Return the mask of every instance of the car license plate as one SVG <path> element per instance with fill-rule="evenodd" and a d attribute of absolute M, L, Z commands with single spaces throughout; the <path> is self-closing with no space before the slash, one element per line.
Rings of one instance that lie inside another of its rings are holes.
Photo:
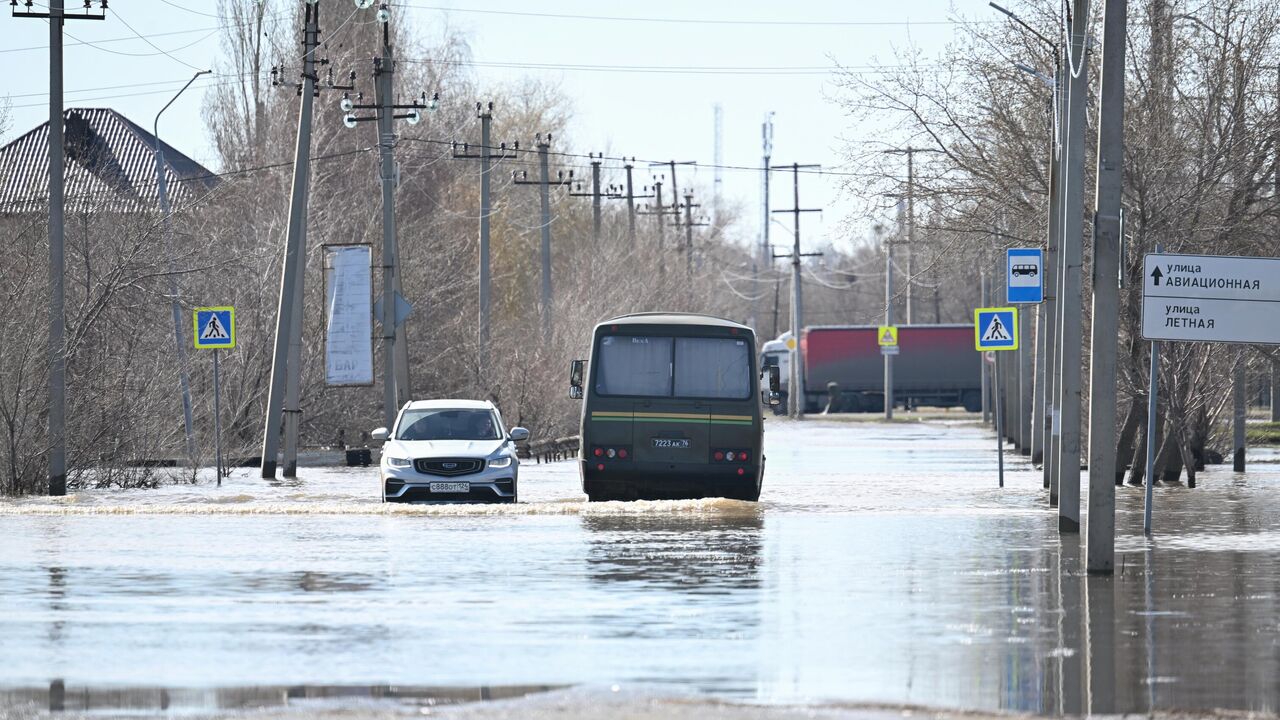
<path fill-rule="evenodd" d="M 690 446 L 690 441 L 686 439 L 652 438 L 653 447 L 658 448 L 688 449 Z"/>
<path fill-rule="evenodd" d="M 428 485 L 431 493 L 468 493 L 470 489 L 469 483 L 465 482 L 433 482 Z"/>

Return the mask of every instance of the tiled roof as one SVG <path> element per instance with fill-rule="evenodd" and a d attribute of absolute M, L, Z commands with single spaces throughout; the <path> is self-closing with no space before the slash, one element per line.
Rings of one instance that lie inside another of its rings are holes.
<path fill-rule="evenodd" d="M 158 209 L 155 155 L 155 136 L 114 110 L 102 108 L 71 108 L 64 113 L 65 181 L 66 211 L 71 212 L 99 211 L 132 212 Z M 46 212 L 48 195 L 47 121 L 0 149 L 0 214 Z M 174 210 L 199 198 L 219 182 L 210 170 L 161 141 L 164 156 L 168 199 Z"/>

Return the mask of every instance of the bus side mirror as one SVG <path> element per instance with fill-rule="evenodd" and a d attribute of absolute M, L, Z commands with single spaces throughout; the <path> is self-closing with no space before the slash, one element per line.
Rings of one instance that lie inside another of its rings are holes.
<path fill-rule="evenodd" d="M 573 360 L 571 364 L 569 397 L 573 399 L 582 399 L 584 395 L 583 388 L 585 364 L 585 360 Z"/>
<path fill-rule="evenodd" d="M 780 393 L 781 387 L 780 368 L 776 365 L 772 365 L 768 367 L 768 388 L 771 393 Z"/>

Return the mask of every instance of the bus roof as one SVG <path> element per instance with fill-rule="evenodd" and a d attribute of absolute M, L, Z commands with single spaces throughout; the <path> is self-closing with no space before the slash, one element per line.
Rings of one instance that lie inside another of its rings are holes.
<path fill-rule="evenodd" d="M 751 330 L 746 326 L 727 319 L 702 314 L 669 312 L 646 312 L 623 315 L 606 320 L 598 324 L 596 328 L 607 325 L 653 325 L 660 324 L 735 328 L 743 330 Z"/>

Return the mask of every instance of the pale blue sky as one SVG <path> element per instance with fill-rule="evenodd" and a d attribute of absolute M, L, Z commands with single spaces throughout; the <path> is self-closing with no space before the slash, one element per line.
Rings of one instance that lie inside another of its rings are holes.
<path fill-rule="evenodd" d="M 793 3 L 653 1 L 644 3 L 605 3 L 582 0 L 552 0 L 536 4 L 514 0 L 397 0 L 392 11 L 432 38 L 443 21 L 468 33 L 477 63 L 527 65 L 522 68 L 476 66 L 479 83 L 533 75 L 558 82 L 574 103 L 573 146 L 579 152 L 602 150 L 642 158 L 713 161 L 713 103 L 722 103 L 724 163 L 758 168 L 761 154 L 760 126 L 766 111 L 775 111 L 774 161 L 837 165 L 843 136 L 857 135 L 830 97 L 834 89 L 827 68 L 892 61 L 894 50 L 913 43 L 932 55 L 952 38 L 954 13 L 981 20 L 998 20 L 982 0 L 899 0 L 895 2 L 808 0 Z M 219 49 L 214 0 L 112 0 L 107 20 L 68 22 L 65 56 L 66 106 L 111 106 L 145 127 L 196 68 L 211 67 Z M 47 119 L 47 25 L 43 20 L 0 17 L 0 57 L 8 68 L 0 93 L 9 97 L 12 119 L 5 141 Z M 201 81 L 163 116 L 161 137 L 195 159 L 213 166 L 212 153 L 201 115 Z M 837 178 L 812 177 L 802 181 L 802 206 L 828 208 L 828 212 L 804 217 L 804 236 L 817 244 L 843 236 Z M 757 172 L 725 170 L 724 198 L 748 205 L 745 236 L 756 235 L 760 180 Z M 803 71 L 716 74 L 653 71 L 668 68 L 813 68 Z M 775 175 L 774 208 L 791 206 L 790 179 Z M 645 71 L 528 68 L 528 64 L 647 67 Z M 322 0 L 330 10 L 346 16 L 352 0 Z M 695 181 L 711 188 L 712 169 L 700 168 Z M 777 228 L 773 241 L 786 241 L 787 233 Z"/>

